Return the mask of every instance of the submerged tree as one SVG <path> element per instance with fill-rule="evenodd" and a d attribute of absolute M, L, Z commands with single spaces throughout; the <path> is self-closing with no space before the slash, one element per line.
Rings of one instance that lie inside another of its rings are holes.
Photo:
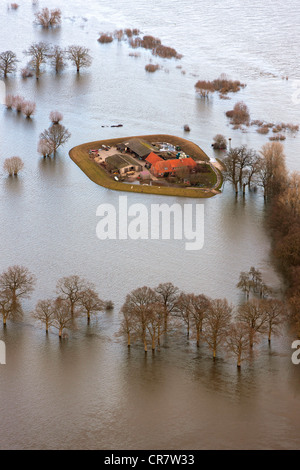
<path fill-rule="evenodd" d="M 70 276 L 61 278 L 58 280 L 56 288 L 60 298 L 66 300 L 70 307 L 70 311 L 72 318 L 76 314 L 75 307 L 80 305 L 82 294 L 86 289 L 93 288 L 93 286 L 84 279 L 75 274 Z"/>
<path fill-rule="evenodd" d="M 51 65 L 55 68 L 56 73 L 60 72 L 65 67 L 66 63 L 66 51 L 59 46 L 58 45 L 54 45 L 50 50 L 49 55 Z"/>
<path fill-rule="evenodd" d="M 53 152 L 56 153 L 57 149 L 61 146 L 65 144 L 71 136 L 71 134 L 63 125 L 59 124 L 51 126 L 47 129 L 44 130 L 40 135 L 40 139 L 47 142 L 53 149 Z"/>
<path fill-rule="evenodd" d="M 36 19 L 36 23 L 44 28 L 48 28 L 56 26 L 59 26 L 61 23 L 61 9 L 57 8 L 50 10 L 46 7 L 36 13 L 35 14 Z"/>
<path fill-rule="evenodd" d="M 229 354 L 235 356 L 237 361 L 237 367 L 240 368 L 243 361 L 249 359 L 249 333 L 248 328 L 245 324 L 240 322 L 235 323 L 230 325 L 227 331 L 226 335 L 226 339 L 225 346 Z"/>
<path fill-rule="evenodd" d="M 78 73 L 79 73 L 81 68 L 83 68 L 90 67 L 92 63 L 92 58 L 89 54 L 90 50 L 84 46 L 72 45 L 68 47 L 67 52 L 67 56 L 70 61 L 75 65 L 77 72 Z"/>
<path fill-rule="evenodd" d="M 39 79 L 41 72 L 41 67 L 47 60 L 49 55 L 50 49 L 50 47 L 48 43 L 42 42 L 38 42 L 40 43 L 33 43 L 28 49 L 24 51 L 24 54 L 31 57 L 30 63 L 29 63 L 32 68 L 34 69 L 36 77 L 36 79 Z"/>
<path fill-rule="evenodd" d="M 168 325 L 168 320 L 175 308 L 178 297 L 178 288 L 171 283 L 161 283 L 154 289 L 157 295 L 158 301 L 162 304 L 163 308 L 164 320 L 164 329 L 167 333 Z"/>
<path fill-rule="evenodd" d="M 153 313 L 152 307 L 156 302 L 156 294 L 151 288 L 144 286 L 144 287 L 136 289 L 126 296 L 126 300 L 122 307 L 122 312 L 124 317 L 123 326 L 129 333 L 133 329 L 136 336 L 140 338 L 144 346 L 145 354 L 149 350 L 147 345 L 149 332 L 150 318 Z M 127 340 L 130 342 L 130 335 Z"/>
<path fill-rule="evenodd" d="M 24 164 L 20 157 L 15 156 L 13 157 L 12 157 L 5 159 L 3 166 L 3 169 L 7 172 L 9 176 L 17 176 L 19 172 L 23 169 L 24 165 Z"/>
<path fill-rule="evenodd" d="M 105 309 L 105 307 L 104 303 L 99 297 L 99 296 L 95 290 L 91 288 L 87 288 L 80 292 L 78 303 L 83 312 L 87 317 L 87 322 L 89 325 L 90 321 L 91 315 L 94 315 Z"/>
<path fill-rule="evenodd" d="M 225 340 L 227 331 L 231 321 L 232 310 L 232 306 L 227 303 L 229 302 L 225 299 L 215 299 L 211 300 L 208 314 L 205 321 L 204 337 L 210 349 L 212 350 L 214 360 L 216 357 L 218 348 Z"/>
<path fill-rule="evenodd" d="M 267 319 L 266 313 L 263 307 L 262 301 L 257 299 L 253 299 L 239 306 L 238 311 L 237 320 L 244 324 L 248 326 L 249 342 L 250 348 L 253 348 L 255 342 L 256 334 L 264 332 L 266 327 Z"/>
<path fill-rule="evenodd" d="M 17 57 L 15 53 L 9 50 L 0 53 L 0 74 L 5 78 L 6 78 L 8 74 L 15 72 L 17 68 L 17 61 L 18 63 Z"/>
<path fill-rule="evenodd" d="M 55 320 L 55 303 L 56 302 L 51 299 L 48 299 L 44 300 L 39 300 L 32 314 L 32 317 L 36 320 L 40 322 L 45 325 L 46 333 L 47 335 L 51 326 L 54 326 Z"/>
<path fill-rule="evenodd" d="M 178 318 L 186 325 L 187 333 L 187 337 L 189 338 L 192 319 L 191 294 L 187 294 L 183 292 L 179 295 L 179 296 L 176 303 L 174 311 L 174 316 Z"/>
<path fill-rule="evenodd" d="M 22 107 L 22 111 L 24 115 L 28 118 L 29 118 L 34 114 L 36 109 L 36 105 L 35 102 L 31 101 L 24 101 Z"/>
<path fill-rule="evenodd" d="M 3 325 L 5 328 L 7 324 L 7 320 L 11 319 L 13 320 L 17 320 L 21 318 L 22 316 L 22 309 L 19 301 L 17 300 L 13 301 L 12 295 L 10 290 L 8 289 L 2 289 L 4 290 L 0 290 L 0 313 L 2 317 Z"/>
<path fill-rule="evenodd" d="M 40 139 L 38 143 L 37 150 L 44 158 L 49 157 L 50 157 L 54 150 L 53 144 L 45 139 Z"/>
<path fill-rule="evenodd" d="M 20 304 L 21 300 L 29 298 L 31 293 L 33 292 L 36 279 L 34 275 L 32 275 L 26 267 L 17 265 L 10 267 L 0 275 L 0 292 L 4 293 L 10 296 L 11 303 L 10 307 L 13 315 L 20 311 L 21 306 Z"/>
<path fill-rule="evenodd" d="M 54 317 L 53 326 L 59 330 L 59 338 L 61 339 L 63 335 L 63 329 L 71 329 L 74 325 L 74 321 L 71 313 L 70 304 L 67 299 L 59 297 L 54 301 Z"/>
<path fill-rule="evenodd" d="M 268 342 L 271 343 L 271 339 L 272 335 L 280 335 L 281 331 L 281 327 L 283 323 L 287 309 L 285 307 L 283 302 L 277 299 L 265 299 L 260 302 L 266 318 L 266 326 L 268 334 Z"/>
<path fill-rule="evenodd" d="M 267 200 L 282 193 L 287 186 L 287 171 L 285 163 L 285 157 L 283 145 L 278 142 L 266 143 L 263 147 L 262 146 L 260 164 L 258 170 L 258 184 L 263 188 L 264 194 L 264 198 Z"/>
<path fill-rule="evenodd" d="M 209 313 L 210 303 L 210 299 L 203 294 L 197 295 L 191 294 L 190 299 L 191 315 L 193 324 L 196 332 L 196 343 L 198 348 L 200 345 L 200 336 L 202 332 L 204 323 Z"/>
<path fill-rule="evenodd" d="M 51 111 L 49 117 L 50 121 L 54 124 L 59 124 L 60 122 L 63 118 L 63 114 L 61 112 L 57 111 Z"/>

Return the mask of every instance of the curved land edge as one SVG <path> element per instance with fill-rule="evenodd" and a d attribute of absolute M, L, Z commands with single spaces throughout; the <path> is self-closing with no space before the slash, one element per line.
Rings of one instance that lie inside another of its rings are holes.
<path fill-rule="evenodd" d="M 155 135 L 145 135 L 120 137 L 116 138 L 90 142 L 82 144 L 73 148 L 69 152 L 69 156 L 86 175 L 95 183 L 106 188 L 119 191 L 125 191 L 139 193 L 195 198 L 208 198 L 220 193 L 219 189 L 222 184 L 222 176 L 219 170 L 210 164 L 216 174 L 217 180 L 217 184 L 212 188 L 185 188 L 157 186 L 136 185 L 136 184 L 131 185 L 127 183 L 118 182 L 109 177 L 105 171 L 93 160 L 89 157 L 89 150 L 93 148 L 99 148 L 103 145 L 112 146 L 129 139 L 138 138 L 146 140 L 161 142 L 167 142 L 173 145 L 180 145 L 181 149 L 187 154 L 193 156 L 195 160 L 205 161 L 210 162 L 209 158 L 201 148 L 192 142 L 176 136 L 160 134 Z"/>

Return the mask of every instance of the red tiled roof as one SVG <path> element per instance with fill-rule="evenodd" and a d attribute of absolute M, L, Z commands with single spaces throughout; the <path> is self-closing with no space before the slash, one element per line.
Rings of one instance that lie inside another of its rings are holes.
<path fill-rule="evenodd" d="M 162 161 L 162 158 L 157 155 L 153 152 L 151 152 L 146 159 L 146 161 L 152 165 L 154 165 L 156 162 L 161 161 Z"/>
<path fill-rule="evenodd" d="M 196 163 L 196 162 L 190 157 L 179 160 L 177 159 L 173 159 L 165 161 L 158 161 L 153 165 L 156 171 L 156 172 L 160 173 L 169 172 L 176 170 L 180 168 L 195 168 L 197 164 Z"/>
<path fill-rule="evenodd" d="M 161 173 L 168 172 L 172 171 L 172 166 L 170 162 L 172 161 L 170 160 L 166 160 L 168 161 L 161 160 L 163 161 L 158 161 L 152 166 L 155 168 L 156 172 Z"/>

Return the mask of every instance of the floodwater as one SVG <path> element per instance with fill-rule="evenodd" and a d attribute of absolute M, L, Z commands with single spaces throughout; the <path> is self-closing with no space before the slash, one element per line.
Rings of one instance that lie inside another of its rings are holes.
<path fill-rule="evenodd" d="M 193 339 L 189 343 L 184 336 L 168 341 L 159 353 L 146 355 L 136 345 L 129 353 L 125 343 L 116 336 L 120 319 L 119 310 L 128 292 L 143 285 L 153 286 L 170 281 L 186 292 L 204 293 L 215 298 L 226 297 L 236 305 L 241 299 L 235 286 L 240 272 L 254 265 L 262 271 L 265 281 L 280 293 L 281 282 L 270 261 L 270 240 L 264 226 L 264 204 L 259 191 L 236 201 L 230 187 L 226 186 L 222 195 L 200 202 L 205 205 L 204 246 L 200 251 L 185 251 L 185 240 L 120 240 L 100 241 L 96 236 L 97 206 L 108 202 L 118 207 L 120 193 L 98 187 L 87 178 L 68 157 L 68 149 L 83 142 L 131 135 L 163 133 L 186 137 L 199 145 L 214 159 L 210 146 L 214 135 L 220 133 L 232 138 L 232 145 L 246 144 L 258 150 L 268 140 L 251 129 L 246 134 L 229 128 L 224 112 L 241 99 L 248 104 L 253 119 L 300 123 L 299 105 L 297 101 L 300 7 L 295 0 L 265 2 L 229 0 L 223 1 L 151 1 L 115 1 L 112 5 L 96 0 L 65 2 L 49 0 L 48 7 L 62 6 L 63 27 L 46 33 L 32 24 L 35 8 L 30 1 L 21 1 L 18 11 L 6 11 L 6 5 L 2 4 L 0 50 L 13 49 L 21 60 L 19 70 L 27 63 L 22 51 L 31 43 L 42 40 L 61 45 L 81 44 L 91 48 L 93 66 L 77 76 L 71 66 L 57 77 L 48 68 L 37 84 L 35 79 L 21 80 L 19 72 L 6 81 L 7 91 L 37 101 L 37 113 L 30 121 L 1 107 L 0 166 L 8 156 L 18 155 L 25 161 L 25 169 L 18 179 L 10 180 L 2 172 L 0 183 L 1 248 L 0 271 L 14 264 L 26 265 L 37 277 L 36 291 L 25 304 L 24 323 L 9 324 L 5 332 L 0 326 L 0 339 L 6 342 L 8 363 L 0 368 L 0 449 L 62 448 L 135 449 L 298 448 L 300 443 L 300 368 L 291 363 L 293 333 L 288 332 L 274 340 L 271 349 L 264 339 L 254 359 L 238 373 L 233 360 L 223 355 L 214 364 L 204 344 L 197 352 Z M 46 338 L 43 330 L 33 323 L 29 313 L 39 299 L 54 296 L 57 278 L 76 273 L 94 282 L 101 298 L 114 300 L 115 310 L 92 321 L 88 328 L 83 319 L 67 341 L 60 342 L 55 331 Z M 156 59 L 143 49 L 139 58 L 129 57 L 130 50 L 125 43 L 97 44 L 98 32 L 134 26 L 158 38 L 184 55 L 181 61 Z M 64 114 L 64 124 L 72 133 L 71 139 L 53 160 L 41 160 L 36 150 L 39 133 L 49 125 L 49 112 L 56 108 Z M 208 103 L 195 97 L 194 84 L 199 79 L 212 79 L 224 72 L 248 85 L 230 101 L 214 96 Z M 142 203 L 150 210 L 152 201 L 195 205 L 198 201 L 125 193 L 129 204 Z M 284 143 L 290 171 L 299 169 L 299 137 L 289 135 Z M 147 74 L 143 68 L 151 60 L 163 67 L 154 74 Z M 183 124 L 189 124 L 191 133 L 183 133 Z M 123 128 L 109 127 L 121 123 Z"/>

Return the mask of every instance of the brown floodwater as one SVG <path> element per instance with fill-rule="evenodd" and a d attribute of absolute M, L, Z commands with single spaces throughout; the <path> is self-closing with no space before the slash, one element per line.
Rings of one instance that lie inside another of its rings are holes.
<path fill-rule="evenodd" d="M 265 337 L 250 362 L 238 372 L 233 360 L 222 353 L 215 363 L 204 344 L 197 350 L 193 337 L 188 342 L 184 334 L 166 341 L 160 352 L 145 356 L 139 344 L 128 351 L 125 342 L 116 336 L 120 321 L 119 311 L 127 293 L 143 285 L 155 286 L 162 282 L 172 282 L 186 292 L 202 293 L 238 304 L 242 299 L 235 286 L 240 272 L 255 266 L 261 270 L 265 280 L 281 295 L 281 281 L 270 260 L 270 239 L 264 224 L 265 207 L 259 190 L 236 200 L 230 186 L 226 184 L 222 195 L 206 200 L 187 202 L 204 204 L 204 247 L 198 251 L 185 251 L 185 240 L 99 240 L 96 235 L 98 204 L 110 203 L 117 207 L 120 194 L 100 187 L 91 182 L 68 157 L 68 149 L 83 142 L 133 135 L 164 133 L 188 138 L 202 147 L 214 159 L 210 144 L 215 133 L 222 133 L 231 138 L 234 146 L 242 144 L 258 149 L 269 140 L 251 128 L 246 134 L 229 128 L 224 112 L 241 99 L 248 103 L 253 119 L 299 123 L 299 104 L 292 98 L 297 86 L 300 20 L 299 4 L 294 0 L 265 2 L 228 0 L 224 3 L 185 1 L 153 1 L 150 16 L 147 1 L 119 1 L 111 5 L 95 0 L 64 2 L 49 0 L 49 8 L 61 4 L 64 25 L 57 31 L 44 32 L 32 24 L 34 8 L 25 0 L 17 11 L 1 11 L 0 50 L 13 49 L 22 61 L 19 68 L 27 64 L 22 52 L 31 42 L 43 40 L 66 46 L 73 43 L 84 44 L 92 50 L 93 66 L 78 77 L 70 66 L 58 77 L 48 69 L 37 84 L 34 79 L 22 80 L 19 73 L 7 80 L 7 91 L 37 101 L 37 114 L 30 120 L 0 107 L 0 166 L 6 157 L 18 154 L 25 162 L 24 172 L 16 179 L 8 179 L 2 171 L 0 182 L 1 250 L 0 271 L 15 263 L 26 266 L 38 277 L 33 297 L 24 303 L 25 314 L 23 323 L 9 323 L 5 331 L 0 325 L 0 339 L 6 342 L 8 363 L 0 368 L 0 449 L 214 449 L 219 448 L 294 449 L 300 446 L 300 367 L 291 363 L 293 333 L 287 330 L 269 346 Z M 56 330 L 46 336 L 29 315 L 38 300 L 54 296 L 57 278 L 75 273 L 93 282 L 102 298 L 112 300 L 116 306 L 112 312 L 102 314 L 87 326 L 83 318 L 66 341 L 59 342 Z M 153 34 L 184 55 L 180 62 L 153 58 L 149 51 L 142 50 L 139 58 L 128 57 L 130 50 L 125 43 L 101 45 L 96 41 L 98 32 L 137 26 L 146 34 Z M 49 125 L 49 111 L 59 109 L 64 115 L 63 123 L 73 133 L 70 141 L 53 159 L 41 160 L 36 150 L 39 133 Z M 221 100 L 216 96 L 205 103 L 195 96 L 194 85 L 198 79 L 213 79 L 224 71 L 248 86 L 230 100 Z M 152 202 L 187 203 L 184 199 L 126 193 L 129 204 L 143 203 L 150 212 Z M 299 136 L 288 135 L 284 145 L 290 170 L 299 169 Z M 163 67 L 154 74 L 147 74 L 143 68 L 151 59 Z M 187 136 L 182 129 L 187 122 L 192 130 Z M 109 127 L 121 123 L 123 128 Z M 236 25 L 234 38 L 231 24 Z"/>

